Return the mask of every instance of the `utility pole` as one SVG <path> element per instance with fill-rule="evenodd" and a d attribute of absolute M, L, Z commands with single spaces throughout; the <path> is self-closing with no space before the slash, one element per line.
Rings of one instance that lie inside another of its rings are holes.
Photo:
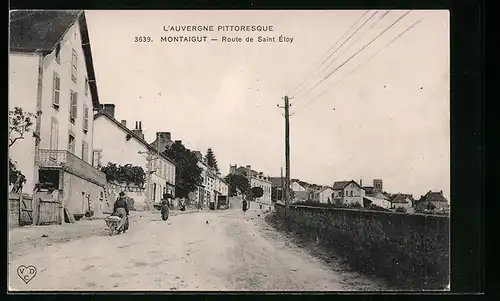
<path fill-rule="evenodd" d="M 280 200 L 283 201 L 284 199 L 284 190 L 283 173 L 283 167 L 281 167 L 281 173 L 280 182 L 281 186 L 280 193 L 281 191 Z"/>
<path fill-rule="evenodd" d="M 284 107 L 280 107 L 278 104 L 278 108 L 284 108 L 285 114 L 284 112 L 285 122 L 285 148 L 286 170 L 286 180 L 285 185 L 286 183 L 285 192 L 285 214 L 286 224 L 288 225 L 289 210 L 290 196 L 290 136 L 289 138 L 290 131 L 290 127 L 289 120 L 290 116 L 289 107 L 290 109 L 289 97 L 285 95 L 284 100 Z"/>

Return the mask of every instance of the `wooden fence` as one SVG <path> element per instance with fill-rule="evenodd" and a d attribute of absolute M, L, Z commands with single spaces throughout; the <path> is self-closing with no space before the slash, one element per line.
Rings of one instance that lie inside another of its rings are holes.
<path fill-rule="evenodd" d="M 11 193 L 9 196 L 9 227 L 15 227 L 33 224 L 33 201 L 32 197 L 26 194 L 20 194 Z"/>
<path fill-rule="evenodd" d="M 35 202 L 33 202 L 34 208 L 33 213 L 34 219 L 34 223 L 37 225 L 62 224 L 62 204 L 58 193 L 54 194 L 54 192 L 50 191 L 40 191 L 35 194 Z"/>

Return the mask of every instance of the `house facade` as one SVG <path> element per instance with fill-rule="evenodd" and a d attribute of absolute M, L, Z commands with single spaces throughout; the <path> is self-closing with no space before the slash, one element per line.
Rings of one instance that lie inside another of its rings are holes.
<path fill-rule="evenodd" d="M 338 204 L 345 204 L 345 205 L 349 204 L 358 203 L 363 206 L 363 198 L 365 195 L 365 191 L 359 184 L 352 180 L 350 181 L 341 181 L 335 182 L 332 188 L 333 192 L 333 201 Z"/>
<path fill-rule="evenodd" d="M 272 186 L 271 177 L 263 175 L 263 172 L 259 172 L 251 169 L 251 165 L 247 165 L 246 167 L 234 165 L 230 165 L 230 174 L 238 174 L 247 177 L 250 187 L 261 187 L 263 191 L 263 196 L 256 199 L 256 203 L 257 202 L 268 205 L 272 205 L 271 196 L 271 190 Z"/>
<path fill-rule="evenodd" d="M 35 114 L 34 133 L 17 142 L 9 150 L 9 156 L 15 161 L 17 166 L 26 177 L 24 192 L 32 193 L 36 183 L 43 183 L 37 191 L 44 191 L 47 195 L 41 197 L 60 201 L 70 214 L 81 216 L 88 210 L 99 210 L 106 182 L 104 174 L 92 166 L 92 154 L 94 129 L 92 121 L 93 111 L 99 109 L 99 100 L 85 15 L 84 11 L 18 11 L 11 14 L 9 66 L 10 79 L 9 88 L 9 108 L 20 107 L 24 110 Z"/>
<path fill-rule="evenodd" d="M 128 128 L 125 120 L 119 121 L 115 118 L 114 112 L 115 106 L 112 104 L 104 104 L 101 111 L 94 116 L 94 125 L 95 131 L 99 133 L 94 139 L 93 164 L 97 169 L 110 163 L 114 163 L 118 165 L 122 165 L 129 164 L 142 167 L 146 175 L 146 180 L 145 187 L 142 188 L 142 195 L 138 195 L 134 198 L 137 209 L 147 209 L 147 204 L 152 202 L 156 203 L 160 202 L 164 193 L 169 193 L 175 196 L 176 167 L 175 163 L 145 141 L 142 129 L 142 121 L 137 121 L 133 129 Z"/>
<path fill-rule="evenodd" d="M 442 191 L 436 192 L 429 191 L 417 201 L 414 204 L 415 210 L 416 212 L 437 211 L 445 211 L 449 210 L 450 203 L 444 196 Z"/>
<path fill-rule="evenodd" d="M 402 208 L 406 209 L 406 210 L 413 207 L 414 200 L 412 195 L 411 194 L 407 194 L 397 193 L 399 194 L 395 194 L 390 197 L 391 208 L 393 209 Z"/>
<path fill-rule="evenodd" d="M 333 194 L 334 196 L 334 190 L 330 187 L 324 187 L 315 193 L 314 201 L 317 201 L 324 204 L 328 204 L 333 203 L 333 198 L 334 200 Z"/>
<path fill-rule="evenodd" d="M 290 189 L 292 193 L 293 198 L 292 199 L 293 202 L 296 202 L 305 201 L 309 199 L 309 195 L 307 187 L 305 187 L 306 185 L 301 183 L 300 181 L 296 179 L 292 179 L 290 185 Z"/>

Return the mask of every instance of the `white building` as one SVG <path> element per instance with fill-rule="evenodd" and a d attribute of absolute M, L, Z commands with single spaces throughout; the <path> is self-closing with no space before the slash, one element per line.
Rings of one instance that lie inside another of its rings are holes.
<path fill-rule="evenodd" d="M 349 204 L 358 203 L 363 206 L 363 199 L 365 196 L 365 191 L 359 184 L 352 180 L 350 181 L 341 181 L 335 182 L 332 188 L 333 192 L 334 202 L 339 203 L 345 204 L 345 205 Z"/>
<path fill-rule="evenodd" d="M 252 170 L 250 165 L 238 167 L 237 165 L 230 165 L 230 174 L 237 174 L 245 176 L 248 180 L 251 187 L 261 187 L 263 191 L 263 196 L 256 199 L 256 203 L 257 202 L 268 205 L 272 205 L 271 196 L 271 192 L 272 184 L 271 177 L 265 176 L 262 172 L 258 172 L 254 170 Z"/>
<path fill-rule="evenodd" d="M 321 203 L 326 204 L 333 203 L 333 199 L 334 191 L 331 187 L 322 187 L 317 193 L 316 191 L 316 195 L 314 199 L 320 202 Z"/>
<path fill-rule="evenodd" d="M 175 163 L 160 152 L 144 140 L 144 135 L 142 131 L 142 122 L 138 121 L 132 130 L 128 128 L 125 120 L 119 121 L 115 119 L 114 110 L 115 108 L 113 104 L 105 104 L 100 112 L 94 116 L 94 124 L 96 135 L 94 139 L 94 166 L 99 167 L 106 166 L 109 162 L 121 165 L 129 164 L 142 167 L 147 176 L 146 183 L 149 185 L 140 193 L 133 196 L 138 209 L 146 207 L 146 196 L 149 195 L 149 200 L 155 203 L 161 202 L 163 193 L 170 193 L 175 196 L 175 180 L 176 168 Z"/>
<path fill-rule="evenodd" d="M 59 200 L 74 216 L 80 216 L 89 209 L 98 210 L 103 198 L 103 192 L 106 182 L 104 174 L 92 167 L 93 133 L 92 112 L 99 108 L 99 100 L 93 64 L 90 42 L 84 11 L 15 11 L 11 13 L 10 28 L 9 78 L 9 108 L 18 107 L 37 115 L 33 133 L 18 141 L 9 150 L 9 156 L 15 161 L 18 168 L 27 177 L 23 192 L 32 193 L 37 182 L 44 182 L 49 189 L 50 197 Z"/>

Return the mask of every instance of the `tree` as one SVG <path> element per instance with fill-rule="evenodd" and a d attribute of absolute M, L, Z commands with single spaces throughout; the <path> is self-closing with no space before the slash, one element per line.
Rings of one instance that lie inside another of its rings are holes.
<path fill-rule="evenodd" d="M 165 150 L 164 154 L 176 163 L 176 197 L 187 198 L 190 192 L 195 191 L 199 185 L 203 184 L 203 179 L 201 175 L 202 169 L 198 165 L 198 159 L 195 153 L 185 147 L 181 142 L 177 141 Z"/>
<path fill-rule="evenodd" d="M 248 180 L 245 176 L 241 175 L 233 174 L 229 174 L 225 179 L 229 184 L 229 192 L 230 196 L 234 196 L 237 195 L 237 189 L 239 189 L 243 194 L 247 193 L 250 189 L 250 185 Z"/>
<path fill-rule="evenodd" d="M 127 188 L 132 184 L 138 187 L 143 188 L 146 180 L 146 175 L 142 167 L 138 166 L 134 166 L 130 164 L 123 165 L 118 165 L 115 163 L 110 162 L 105 166 L 100 169 L 106 176 L 107 182 L 121 183 L 126 184 Z"/>
<path fill-rule="evenodd" d="M 15 107 L 14 110 L 9 111 L 9 147 L 11 147 L 17 140 L 24 139 L 24 135 L 32 130 L 32 126 L 34 123 L 35 114 L 29 112 L 25 112 L 21 107 Z"/>
<path fill-rule="evenodd" d="M 254 198 L 259 198 L 263 196 L 263 192 L 264 193 L 262 188 L 260 187 L 252 187 L 250 190 L 251 196 Z"/>
<path fill-rule="evenodd" d="M 29 112 L 25 112 L 22 108 L 18 107 L 14 107 L 14 110 L 9 111 L 9 149 L 17 141 L 25 138 L 24 137 L 25 133 L 30 132 L 34 123 L 35 115 Z M 25 177 L 20 170 L 17 169 L 16 162 L 9 158 L 9 185 L 14 184 L 14 190 L 22 189 L 22 186 L 25 181 Z M 20 181 L 18 184 L 18 179 Z M 19 185 L 19 187 L 15 187 Z"/>
<path fill-rule="evenodd" d="M 208 166 L 212 167 L 213 168 L 218 172 L 219 172 L 218 163 L 212 149 L 210 148 L 209 147 L 206 154 L 206 158 Z"/>

